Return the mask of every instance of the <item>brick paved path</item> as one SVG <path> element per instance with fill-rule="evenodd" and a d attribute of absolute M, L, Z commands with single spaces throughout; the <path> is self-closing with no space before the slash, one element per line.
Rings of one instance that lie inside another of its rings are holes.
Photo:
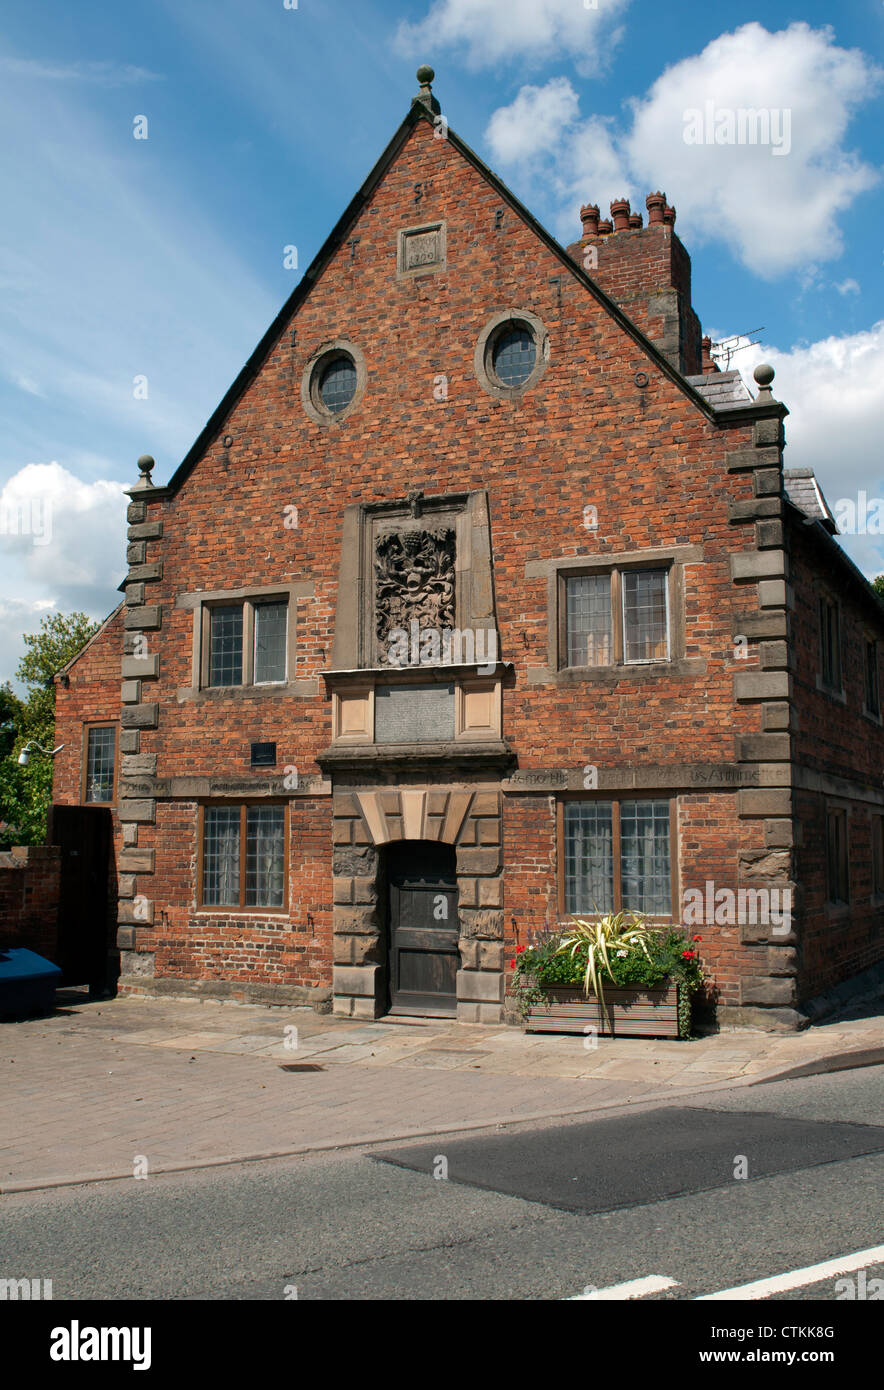
<path fill-rule="evenodd" d="M 678 1092 L 777 1072 L 830 1055 L 884 1045 L 884 1024 L 879 1017 L 814 1028 L 796 1036 L 733 1032 L 690 1042 L 600 1039 L 596 1050 L 585 1049 L 583 1037 L 524 1035 L 518 1029 L 478 1027 L 436 1021 L 363 1024 L 316 1015 L 312 1010 L 131 997 L 90 1003 L 70 991 L 67 1004 L 50 1018 L 0 1025 L 2 1100 L 0 1127 L 0 1191 L 103 1176 L 131 1176 L 138 1156 L 145 1156 L 151 1171 L 579 1112 L 642 1100 L 666 1099 Z"/>

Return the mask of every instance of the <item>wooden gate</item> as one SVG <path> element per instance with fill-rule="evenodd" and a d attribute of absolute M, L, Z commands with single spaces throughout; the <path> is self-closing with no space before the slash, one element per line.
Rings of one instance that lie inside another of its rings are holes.
<path fill-rule="evenodd" d="M 112 842 L 112 824 L 110 808 L 97 806 L 71 806 L 52 804 L 49 815 L 48 840 L 61 848 L 60 893 L 58 916 L 58 943 L 56 964 L 63 970 L 63 985 L 87 984 L 93 992 L 101 992 L 108 983 L 108 950 L 113 924 L 109 907 L 109 873 Z"/>

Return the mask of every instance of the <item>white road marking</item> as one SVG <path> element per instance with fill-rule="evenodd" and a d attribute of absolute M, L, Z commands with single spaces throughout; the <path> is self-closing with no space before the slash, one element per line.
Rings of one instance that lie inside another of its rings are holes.
<path fill-rule="evenodd" d="M 694 1301 L 739 1300 L 751 1300 L 767 1298 L 773 1294 L 813 1284 L 834 1276 L 884 1262 L 884 1244 L 859 1252 L 733 1288 L 702 1296 Z"/>
<path fill-rule="evenodd" d="M 678 1286 L 676 1281 L 666 1276 L 652 1275 L 572 1296 L 568 1301 L 600 1300 L 609 1301 L 637 1298 L 669 1288 Z"/>

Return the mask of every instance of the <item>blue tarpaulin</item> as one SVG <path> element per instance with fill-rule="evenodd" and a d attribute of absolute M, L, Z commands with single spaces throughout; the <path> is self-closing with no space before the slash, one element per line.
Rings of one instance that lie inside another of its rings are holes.
<path fill-rule="evenodd" d="M 29 949 L 23 948 L 0 949 L 0 1016 L 23 1016 L 34 1012 L 51 1010 L 54 1005 L 55 989 L 61 980 L 62 972 L 57 966 Z"/>

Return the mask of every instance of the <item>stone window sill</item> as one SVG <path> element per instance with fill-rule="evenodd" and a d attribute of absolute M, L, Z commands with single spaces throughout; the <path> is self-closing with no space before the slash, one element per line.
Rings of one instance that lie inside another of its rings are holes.
<path fill-rule="evenodd" d="M 842 689 L 836 689 L 823 683 L 821 676 L 816 678 L 816 690 L 842 706 L 846 706 L 847 702 L 846 692 Z"/>
<path fill-rule="evenodd" d="M 562 685 L 587 684 L 614 684 L 626 680 L 654 680 L 675 677 L 689 677 L 705 674 L 707 667 L 706 659 L 701 658 L 686 658 L 678 660 L 644 663 L 633 663 L 604 667 L 565 667 L 555 670 L 548 666 L 527 668 L 528 685 L 558 684 Z"/>

